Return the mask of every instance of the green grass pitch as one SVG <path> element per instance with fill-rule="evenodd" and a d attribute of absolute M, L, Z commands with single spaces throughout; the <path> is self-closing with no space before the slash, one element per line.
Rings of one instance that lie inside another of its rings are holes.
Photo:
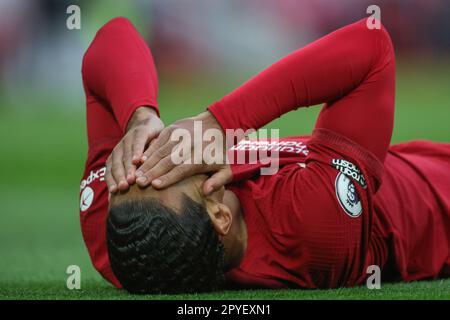
<path fill-rule="evenodd" d="M 279 291 L 263 290 L 231 291 L 194 295 L 166 296 L 131 296 L 122 291 L 115 289 L 100 278 L 91 265 L 83 243 L 79 226 L 78 207 L 79 184 L 86 155 L 86 140 L 83 103 L 78 104 L 78 111 L 62 112 L 57 108 L 43 107 L 47 100 L 34 98 L 26 102 L 22 96 L 14 104 L 0 109 L 0 122 L 1 150 L 0 165 L 2 172 L 0 187 L 1 212 L 0 217 L 0 299 L 175 299 L 179 298 L 204 299 L 450 299 L 450 279 L 409 283 L 382 283 L 382 290 L 369 290 L 365 287 L 331 290 L 283 290 Z M 397 106 L 395 131 L 393 142 L 415 139 L 431 139 L 437 141 L 450 141 L 450 92 L 447 87 L 450 82 L 450 69 L 448 63 L 425 67 L 400 65 L 397 88 Z M 161 84 L 160 103 L 165 123 L 194 114 L 235 86 L 237 82 L 230 82 L 213 85 L 214 81 L 196 83 Z M 281 135 L 308 134 L 311 130 L 319 108 L 310 108 L 292 113 L 273 123 L 270 127 L 281 128 Z M 67 290 L 66 285 L 66 267 L 73 264 L 81 267 L 81 290 Z M 37 104 L 32 111 L 12 112 L 23 103 Z"/>

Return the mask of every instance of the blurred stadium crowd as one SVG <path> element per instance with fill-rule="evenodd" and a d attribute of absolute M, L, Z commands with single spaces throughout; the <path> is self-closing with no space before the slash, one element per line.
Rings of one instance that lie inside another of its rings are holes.
<path fill-rule="evenodd" d="M 0 0 L 0 101 L 10 101 L 20 93 L 32 95 L 37 93 L 49 95 L 56 93 L 80 101 L 82 94 L 80 77 L 81 56 L 98 28 L 112 17 L 120 15 L 127 16 L 133 21 L 152 47 L 160 76 L 169 80 L 185 75 L 210 72 L 227 74 L 245 71 L 255 72 L 278 58 L 339 27 L 366 16 L 366 8 L 373 3 L 381 7 L 381 19 L 391 32 L 398 55 L 418 59 L 422 56 L 447 57 L 450 52 L 450 5 L 446 0 L 278 0 L 234 0 L 220 1 L 198 0 L 93 0 Z M 71 4 L 80 5 L 82 30 L 67 30 L 65 22 L 67 18 L 66 9 Z"/>

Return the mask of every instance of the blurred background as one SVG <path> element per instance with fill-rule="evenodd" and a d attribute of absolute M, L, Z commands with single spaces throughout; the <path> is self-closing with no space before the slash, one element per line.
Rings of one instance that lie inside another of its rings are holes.
<path fill-rule="evenodd" d="M 97 0 L 93 1 L 37 0 L 0 0 L 0 201 L 0 297 L 28 297 L 31 284 L 35 294 L 60 295 L 65 286 L 66 268 L 73 263 L 82 268 L 82 281 L 101 286 L 106 286 L 92 268 L 79 231 L 78 207 L 79 185 L 87 152 L 84 101 L 80 72 L 82 56 L 98 29 L 114 16 L 125 16 L 133 22 L 152 49 L 160 79 L 159 99 L 164 123 L 197 113 L 259 71 L 290 52 L 342 26 L 368 16 L 366 8 L 375 3 L 381 8 L 381 20 L 390 32 L 396 49 L 398 68 L 397 72 L 396 121 L 393 143 L 416 138 L 450 142 L 450 3 L 445 0 L 276 0 L 234 0 L 220 1 L 198 0 Z M 312 130 L 319 108 L 308 108 L 269 125 L 281 129 L 280 135 L 308 134 Z M 67 6 L 77 4 L 81 10 L 81 30 L 67 30 Z"/>

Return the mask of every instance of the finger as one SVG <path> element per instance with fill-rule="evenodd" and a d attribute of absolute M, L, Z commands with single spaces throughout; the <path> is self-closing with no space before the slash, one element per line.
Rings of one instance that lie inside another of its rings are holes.
<path fill-rule="evenodd" d="M 142 165 L 148 158 L 149 153 L 149 149 L 153 146 L 157 139 L 154 139 L 150 141 L 148 146 L 147 147 L 146 151 L 145 149 L 140 159 L 139 164 L 140 165 Z"/>
<path fill-rule="evenodd" d="M 184 165 L 179 165 L 175 167 L 167 173 L 152 181 L 152 186 L 157 189 L 161 189 L 165 188 L 182 180 L 186 178 L 194 175 L 201 172 L 201 167 L 198 165 L 182 164 Z"/>
<path fill-rule="evenodd" d="M 111 168 L 111 158 L 109 157 L 106 163 L 106 165 L 105 180 L 107 185 L 110 193 L 115 193 L 118 191 L 117 184 L 112 175 Z"/>
<path fill-rule="evenodd" d="M 154 131 L 150 131 L 150 133 L 147 128 L 136 131 L 134 140 L 132 144 L 132 163 L 135 165 L 139 165 L 144 152 L 145 146 L 150 140 L 154 139 L 158 132 Z"/>
<path fill-rule="evenodd" d="M 205 195 L 209 195 L 215 191 L 219 190 L 220 188 L 224 186 L 232 180 L 232 174 L 231 170 L 229 166 L 225 166 L 220 170 L 215 173 L 203 183 L 203 191 Z"/>
<path fill-rule="evenodd" d="M 170 128 L 166 128 L 161 131 L 161 132 L 158 137 L 159 138 L 154 139 L 147 149 L 143 154 L 143 155 L 141 159 L 144 163 L 148 158 L 149 160 L 150 156 L 154 154 L 156 150 L 157 150 L 167 143 L 169 141 L 171 133 L 171 129 Z"/>
<path fill-rule="evenodd" d="M 165 174 L 175 167 L 175 165 L 170 156 L 170 155 L 162 159 L 153 167 L 149 170 L 148 171 L 144 171 L 142 175 L 141 175 L 137 178 L 136 182 L 142 187 L 148 186 L 153 180 L 158 178 Z"/>
<path fill-rule="evenodd" d="M 171 159 L 171 155 L 173 151 L 177 146 L 177 142 L 169 142 L 162 146 L 150 155 L 150 156 L 139 168 L 136 173 L 136 176 L 139 177 L 143 176 L 150 171 L 156 166 L 164 159 L 164 165 L 170 165 L 169 170 L 175 165 Z M 158 177 L 165 172 L 163 172 L 156 177 Z M 148 179 L 151 176 L 147 176 Z M 156 178 L 154 175 L 152 178 Z"/>
<path fill-rule="evenodd" d="M 133 184 L 135 180 L 135 167 L 132 162 L 132 146 L 134 139 L 135 135 L 133 133 L 133 135 L 126 137 L 124 141 L 123 146 L 124 152 L 122 161 L 123 163 L 124 171 L 125 169 L 126 180 L 128 184 Z"/>
<path fill-rule="evenodd" d="M 116 148 L 111 155 L 111 163 L 112 167 L 111 169 L 112 175 L 117 184 L 118 189 L 121 191 L 128 189 L 128 184 L 125 177 L 125 172 L 124 165 L 122 160 L 123 156 L 123 152 L 122 147 L 121 145 L 120 147 Z"/>

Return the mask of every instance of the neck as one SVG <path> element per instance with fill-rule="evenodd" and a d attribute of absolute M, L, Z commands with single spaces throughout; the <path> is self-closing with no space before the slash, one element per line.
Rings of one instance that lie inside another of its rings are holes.
<path fill-rule="evenodd" d="M 233 217 L 231 226 L 228 234 L 222 239 L 225 247 L 225 267 L 226 271 L 230 270 L 239 266 L 244 256 L 247 245 L 247 229 L 245 221 L 243 217 L 239 200 L 235 194 L 232 191 L 226 190 L 224 196 L 223 203 L 229 207 Z"/>

